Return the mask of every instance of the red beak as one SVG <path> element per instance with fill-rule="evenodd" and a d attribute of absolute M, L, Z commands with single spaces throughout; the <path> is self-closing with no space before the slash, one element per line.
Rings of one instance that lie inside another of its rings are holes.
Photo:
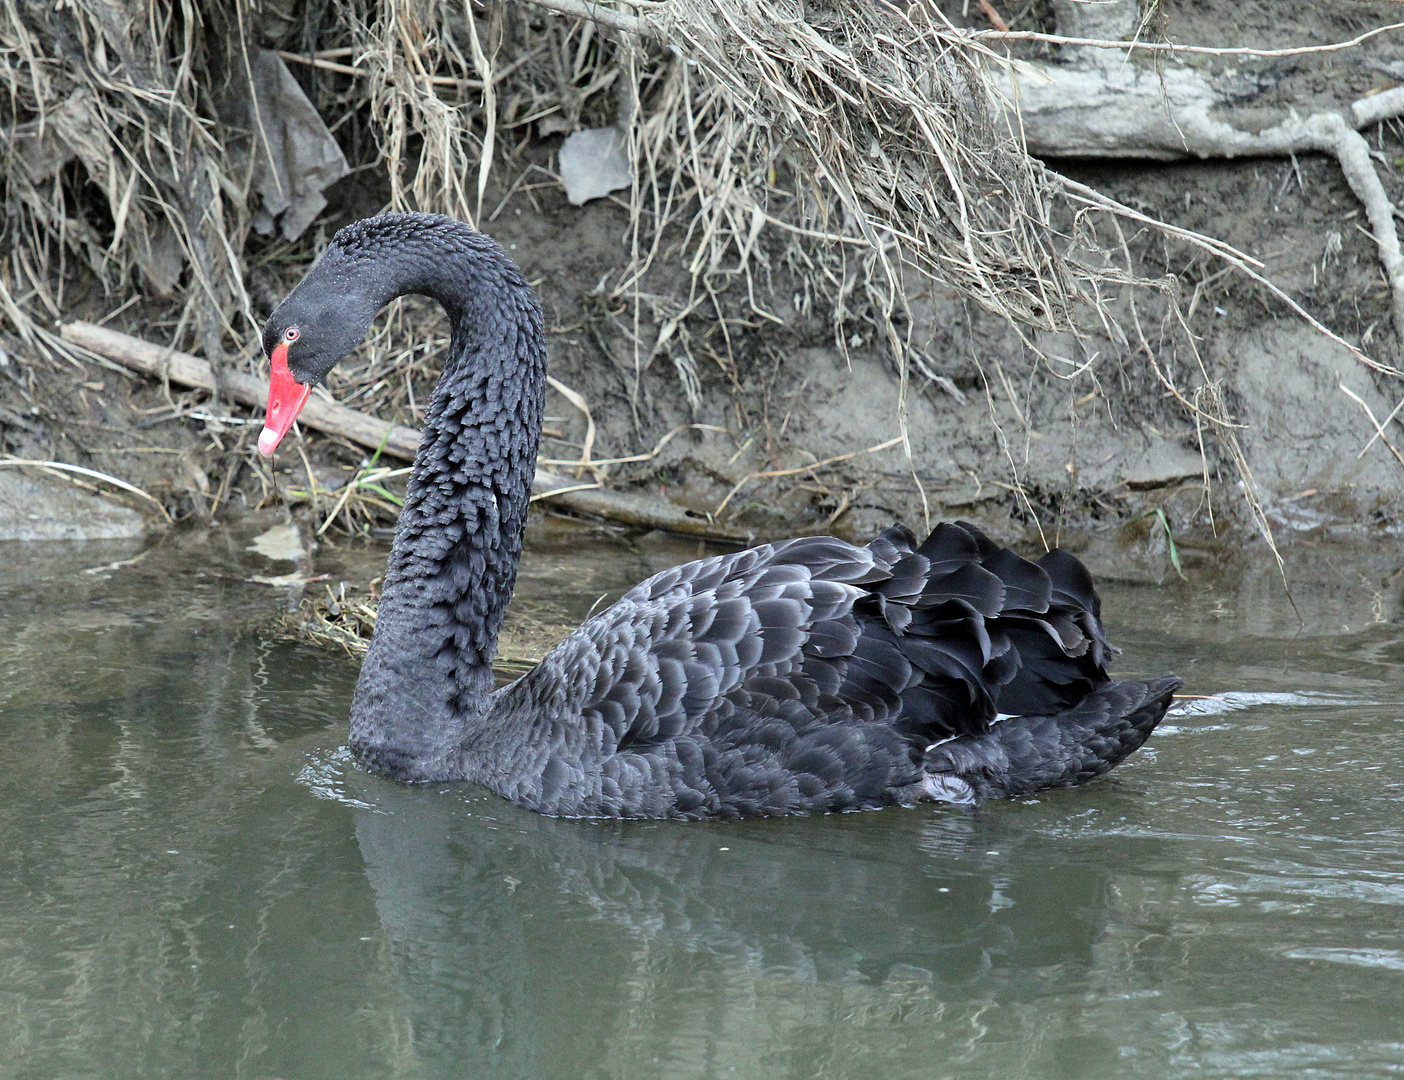
<path fill-rule="evenodd" d="M 258 441 L 259 453 L 270 457 L 289 430 L 308 397 L 311 387 L 300 384 L 295 380 L 287 364 L 288 344 L 281 343 L 274 347 L 271 359 L 270 387 L 265 424 Z"/>

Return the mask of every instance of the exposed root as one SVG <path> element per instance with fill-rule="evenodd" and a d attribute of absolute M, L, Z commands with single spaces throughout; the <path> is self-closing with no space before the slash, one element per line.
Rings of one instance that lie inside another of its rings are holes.
<path fill-rule="evenodd" d="M 1030 151 L 1052 157 L 1227 158 L 1250 156 L 1284 156 L 1304 152 L 1323 152 L 1336 158 L 1350 187 L 1364 205 L 1392 293 L 1394 324 L 1404 351 L 1404 261 L 1391 203 L 1370 157 L 1370 146 L 1339 112 L 1321 112 L 1309 116 L 1285 115 L 1278 124 L 1256 130 L 1239 129 L 1230 122 L 1233 111 L 1228 95 L 1197 69 L 1150 70 L 1129 64 L 1101 64 L 1090 66 L 1040 66 L 1043 81 L 1021 79 L 1011 68 L 1009 94 L 1029 135 Z M 1404 114 L 1404 95 L 1398 89 L 1353 103 L 1350 112 L 1358 128 Z M 1374 370 L 1401 377 L 1404 373 L 1367 356 L 1362 350 L 1323 328 L 1287 296 L 1256 273 L 1252 275 Z M 1214 241 L 1210 250 L 1244 268 L 1250 260 Z M 1184 237 L 1184 232 L 1120 208 L 1116 212 L 1134 216 L 1153 227 Z"/>

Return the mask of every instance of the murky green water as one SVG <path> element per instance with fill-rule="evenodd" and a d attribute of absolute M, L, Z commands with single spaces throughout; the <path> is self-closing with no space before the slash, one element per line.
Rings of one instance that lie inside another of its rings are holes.
<path fill-rule="evenodd" d="M 1130 763 L 1090 787 L 968 811 L 926 808 L 819 819 L 716 824 L 593 825 L 545 820 L 463 787 L 400 788 L 349 768 L 341 749 L 355 664 L 257 629 L 284 595 L 235 578 L 270 568 L 218 533 L 167 544 L 133 567 L 80 573 L 133 552 L 105 547 L 0 551 L 0 1077 L 501 1078 L 1377 1077 L 1404 1073 L 1404 637 L 1399 619 L 1402 556 L 1321 548 L 1296 558 L 1301 626 L 1269 572 L 1197 569 L 1190 584 L 1104 586 L 1106 614 L 1126 672 L 1179 671 L 1195 695 Z M 545 537 L 530 555 L 522 587 L 578 618 L 598 596 L 696 549 Z"/>

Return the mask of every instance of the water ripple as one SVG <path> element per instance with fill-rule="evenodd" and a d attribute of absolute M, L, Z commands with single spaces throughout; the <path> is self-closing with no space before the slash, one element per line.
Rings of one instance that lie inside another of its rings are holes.
<path fill-rule="evenodd" d="M 1397 950 L 1381 949 L 1351 949 L 1316 947 L 1305 947 L 1287 951 L 1284 956 L 1294 959 L 1318 960 L 1364 967 L 1404 971 L 1404 954 Z"/>
<path fill-rule="evenodd" d="M 375 804 L 353 797 L 347 791 L 347 772 L 355 767 L 348 746 L 342 746 L 332 751 L 308 754 L 308 761 L 296 775 L 295 780 L 309 789 L 314 796 L 348 806 L 383 813 Z"/>
<path fill-rule="evenodd" d="M 1167 717 L 1182 717 L 1213 716 L 1261 706 L 1314 707 L 1342 708 L 1383 705 L 1387 703 L 1326 692 L 1272 692 L 1226 691 L 1215 695 L 1198 698 L 1183 699 L 1167 712 Z M 1161 734 L 1186 730 L 1223 730 L 1219 728 L 1168 729 L 1163 724 L 1157 731 Z"/>

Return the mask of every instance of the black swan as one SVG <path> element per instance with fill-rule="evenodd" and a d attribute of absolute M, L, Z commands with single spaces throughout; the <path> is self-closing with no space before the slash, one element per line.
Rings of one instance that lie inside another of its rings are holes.
<path fill-rule="evenodd" d="M 827 536 L 804 537 L 700 560 L 655 574 L 571 634 L 528 674 L 496 691 L 490 662 L 516 577 L 542 421 L 547 356 L 540 305 L 522 273 L 492 239 L 453 219 L 416 213 L 383 215 L 346 226 L 268 320 L 262 341 L 273 367 L 268 412 L 258 449 L 271 455 L 314 384 L 358 345 L 379 309 L 396 296 L 417 292 L 439 301 L 452 321 L 452 348 L 432 398 L 383 585 L 376 630 L 353 698 L 349 742 L 359 762 L 402 781 L 471 780 L 531 810 L 564 817 L 726 818 L 857 810 L 929 800 L 963 804 L 1080 783 L 1108 770 L 1141 745 L 1162 717 L 1180 680 L 1110 681 L 1098 594 L 1077 559 L 1055 548 L 1035 563 L 998 547 L 968 523 L 942 523 L 922 542 L 898 525 L 861 547 Z"/>

